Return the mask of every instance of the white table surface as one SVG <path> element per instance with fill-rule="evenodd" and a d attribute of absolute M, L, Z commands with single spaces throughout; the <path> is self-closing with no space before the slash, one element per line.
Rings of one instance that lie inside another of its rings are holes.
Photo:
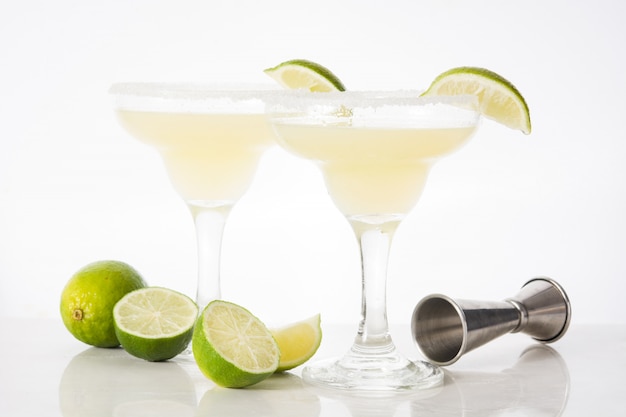
<path fill-rule="evenodd" d="M 626 411 L 626 325 L 571 325 L 567 334 L 553 345 L 545 346 L 522 334 L 508 334 L 466 355 L 446 369 L 445 386 L 434 390 L 379 397 L 318 389 L 302 382 L 298 368 L 245 389 L 228 389 L 217 387 L 200 373 L 191 356 L 180 356 L 168 362 L 151 363 L 129 356 L 124 350 L 92 348 L 74 339 L 65 329 L 60 319 L 17 319 L 0 317 L 0 359 L 0 416 L 77 416 L 86 417 L 109 416 L 334 416 L 596 416 L 623 416 Z M 323 327 L 324 335 L 322 345 L 313 360 L 341 354 L 348 348 L 354 333 L 354 326 L 327 326 Z M 410 339 L 409 324 L 390 326 L 397 347 L 410 358 L 420 358 L 419 352 Z"/>

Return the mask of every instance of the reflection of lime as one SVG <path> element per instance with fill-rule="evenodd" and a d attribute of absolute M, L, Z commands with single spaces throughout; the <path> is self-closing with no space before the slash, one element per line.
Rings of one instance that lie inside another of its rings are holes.
<path fill-rule="evenodd" d="M 80 341 L 98 347 L 114 347 L 120 345 L 115 333 L 112 311 L 116 302 L 129 292 L 146 286 L 145 282 L 138 272 L 130 266 L 120 261 L 105 260 L 92 263 L 87 265 L 75 273 L 70 279 L 63 290 L 61 296 L 60 311 L 62 319 L 67 329 Z"/>
<path fill-rule="evenodd" d="M 200 401 L 195 416 L 241 416 L 290 417 L 294 416 L 303 417 L 320 417 L 321 409 L 320 398 L 311 388 L 305 385 L 299 376 L 292 373 L 278 373 L 247 390 L 216 387 L 205 392 Z"/>
<path fill-rule="evenodd" d="M 193 329 L 198 313 L 198 309 L 194 301 L 182 294 L 169 289 L 156 287 L 148 287 L 128 293 L 118 301 L 113 310 L 113 314 L 116 334 L 123 348 L 132 355 L 150 361 L 162 361 L 172 358 L 185 350 L 191 340 Z"/>
<path fill-rule="evenodd" d="M 265 325 L 247 310 L 235 304 L 219 300 L 214 300 L 206 307 L 196 323 L 192 343 L 192 350 L 198 366 L 205 375 L 219 385 L 232 388 L 252 385 L 268 377 L 276 371 L 279 363 L 280 351 L 272 335 Z"/>
<path fill-rule="evenodd" d="M 73 357 L 63 372 L 58 386 L 59 406 L 63 417 L 158 416 L 169 416 L 186 417 L 193 416 L 198 400 L 193 380 L 183 365 L 172 361 L 156 364 L 138 360 L 120 349 L 105 349 L 89 348 Z"/>
<path fill-rule="evenodd" d="M 274 67 L 263 70 L 267 75 L 274 79 L 282 86 L 289 89 L 303 89 L 316 92 L 345 91 L 345 87 L 338 77 L 327 68 L 315 62 L 301 59 L 294 59 L 282 63 Z"/>
<path fill-rule="evenodd" d="M 312 357 L 320 346 L 322 335 L 320 324 L 320 315 L 318 314 L 305 320 L 293 323 L 280 328 L 271 330 L 281 352 L 280 363 L 277 371 L 285 371 L 296 367 L 302 364 Z"/>
<path fill-rule="evenodd" d="M 444 72 L 438 75 L 423 95 L 451 95 L 468 94 L 477 96 L 481 107 L 481 112 L 484 116 L 492 119 L 510 128 L 519 130 L 528 135 L 531 131 L 531 124 L 528 106 L 522 95 L 512 83 L 503 77 L 487 69 L 474 67 L 457 67 Z"/>

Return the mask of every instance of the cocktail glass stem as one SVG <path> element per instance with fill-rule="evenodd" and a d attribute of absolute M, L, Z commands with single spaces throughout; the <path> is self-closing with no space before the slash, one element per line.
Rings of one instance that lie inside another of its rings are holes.
<path fill-rule="evenodd" d="M 197 240 L 198 260 L 198 273 L 196 301 L 201 311 L 210 301 L 221 298 L 220 275 L 220 264 L 223 233 L 227 218 L 233 205 L 228 204 L 212 206 L 208 206 L 188 204 L 194 220 Z"/>
<path fill-rule="evenodd" d="M 368 352 L 375 353 L 393 350 L 393 343 L 388 331 L 386 296 L 387 266 L 391 243 L 396 226 L 385 228 L 378 226 L 364 227 L 360 224 L 352 223 L 360 246 L 362 269 L 362 287 L 361 318 L 357 335 L 354 342 L 354 348 L 362 352 Z"/>
<path fill-rule="evenodd" d="M 436 367 L 424 362 L 412 362 L 397 351 L 388 330 L 386 298 L 387 265 L 393 236 L 400 221 L 396 219 L 386 222 L 372 223 L 350 220 L 359 243 L 362 263 L 362 293 L 361 318 L 356 336 L 350 350 L 341 358 L 318 362 L 308 366 L 303 371 L 303 378 L 310 383 L 350 390 L 377 391 L 391 391 L 438 386 L 443 381 L 443 373 Z"/>

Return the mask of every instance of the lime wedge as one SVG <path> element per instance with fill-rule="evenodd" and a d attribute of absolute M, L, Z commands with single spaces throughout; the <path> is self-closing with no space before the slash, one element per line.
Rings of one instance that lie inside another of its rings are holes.
<path fill-rule="evenodd" d="M 249 386 L 261 381 L 275 372 L 279 364 L 280 356 L 279 348 L 271 333 L 261 321 L 244 308 L 235 304 L 220 300 L 215 300 L 208 304 L 198 319 L 195 328 L 192 343 L 192 351 L 197 364 L 203 374 L 217 384 L 224 387 L 237 388 Z"/>
<path fill-rule="evenodd" d="M 282 86 L 288 89 L 303 89 L 315 92 L 345 91 L 345 87 L 338 77 L 327 68 L 317 63 L 302 59 L 297 59 L 284 62 L 274 67 L 263 70 L 265 73 L 274 79 Z"/>
<path fill-rule="evenodd" d="M 150 361 L 162 361 L 172 358 L 185 350 L 192 338 L 194 324 L 198 314 L 198 309 L 194 301 L 184 295 L 173 290 L 157 287 L 148 287 L 128 293 L 117 302 L 113 310 L 113 316 L 116 334 L 123 348 L 132 355 Z"/>
<path fill-rule="evenodd" d="M 492 71 L 483 68 L 473 67 L 459 67 L 448 70 L 437 76 L 430 86 L 422 95 L 428 96 L 439 95 L 456 95 L 465 94 L 476 95 L 479 100 L 481 113 L 486 117 L 513 129 L 519 130 L 528 135 L 531 131 L 531 124 L 529 110 L 525 100 L 516 87 L 508 80 Z"/>
<path fill-rule="evenodd" d="M 304 363 L 314 355 L 320 346 L 322 335 L 320 324 L 320 315 L 318 314 L 305 320 L 299 321 L 271 331 L 279 347 L 281 355 L 279 365 L 277 371 L 285 371 L 296 367 Z"/>

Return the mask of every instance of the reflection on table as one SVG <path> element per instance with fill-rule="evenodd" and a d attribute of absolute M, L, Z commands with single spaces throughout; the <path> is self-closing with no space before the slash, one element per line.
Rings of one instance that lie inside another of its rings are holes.
<path fill-rule="evenodd" d="M 570 381 L 566 364 L 556 350 L 544 345 L 536 344 L 525 350 L 513 367 L 496 373 L 476 372 L 446 372 L 444 389 L 435 396 L 426 400 L 412 402 L 412 416 L 499 416 L 513 416 L 554 417 L 562 415 L 567 403 Z"/>
<path fill-rule="evenodd" d="M 153 363 L 134 358 L 121 349 L 89 348 L 73 358 L 63 372 L 59 387 L 59 406 L 64 417 L 134 416 L 145 415 L 147 410 L 154 410 L 158 412 L 147 415 L 163 416 L 175 416 L 185 417 L 194 415 L 197 402 L 197 397 L 192 380 L 187 372 L 177 363 L 173 361 Z"/>
<path fill-rule="evenodd" d="M 555 417 L 561 415 L 567 403 L 569 390 L 569 373 L 565 362 L 555 350 L 545 345 L 535 344 L 524 350 L 517 361 L 511 367 L 498 372 L 453 371 L 445 370 L 445 384 L 436 389 L 399 394 L 350 393 L 342 391 L 323 389 L 305 384 L 296 373 L 278 374 L 256 385 L 243 389 L 229 389 L 218 387 L 207 381 L 206 389 L 198 394 L 194 378 L 200 373 L 193 365 L 193 358 L 184 358 L 174 361 L 151 363 L 133 358 L 121 349 L 104 349 L 90 348 L 75 356 L 66 367 L 59 384 L 59 403 L 63 416 L 179 416 L 270 416 L 275 417 L 296 415 L 305 417 L 350 415 L 354 417 L 381 416 L 545 416 Z"/>
<path fill-rule="evenodd" d="M 261 416 L 286 417 L 297 415 L 299 417 L 316 417 L 321 415 L 321 406 L 319 397 L 313 392 L 309 390 L 299 376 L 289 373 L 282 373 L 274 376 L 260 383 L 244 389 L 232 389 L 217 387 L 207 390 L 202 397 L 195 416 L 244 416 L 248 415 Z"/>

